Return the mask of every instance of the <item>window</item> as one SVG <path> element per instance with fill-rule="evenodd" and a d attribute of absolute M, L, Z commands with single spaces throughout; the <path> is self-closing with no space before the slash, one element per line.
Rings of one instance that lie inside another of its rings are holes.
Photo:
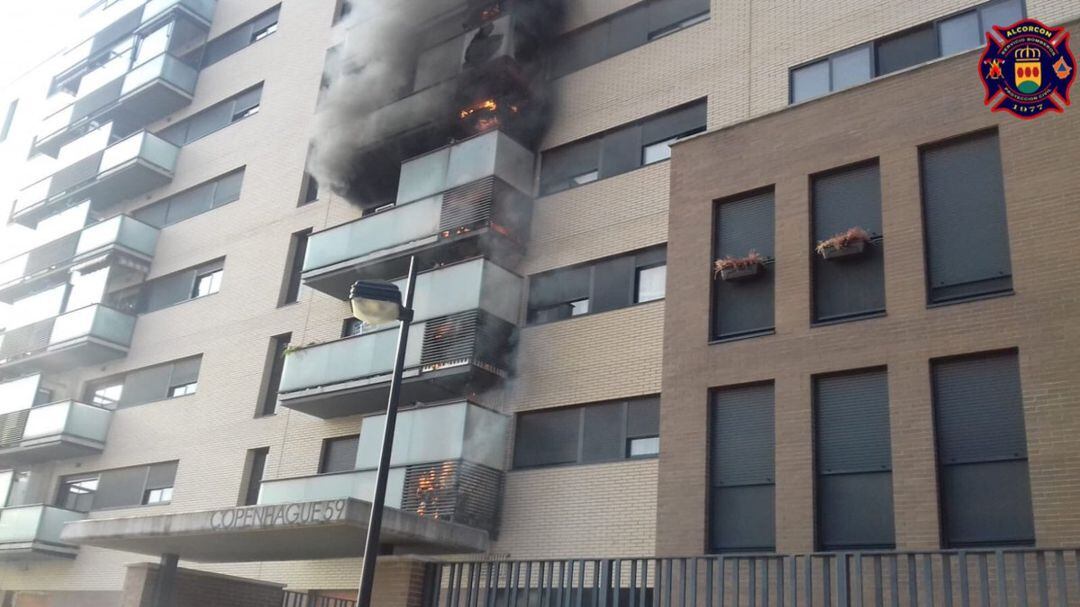
<path fill-rule="evenodd" d="M 1011 544 L 1032 545 L 1035 539 L 1025 426 L 1017 352 L 1005 352 L 931 361 L 931 371 L 943 531 L 945 544 L 950 548 Z"/>
<path fill-rule="evenodd" d="M 796 103 L 820 96 L 832 91 L 838 91 L 883 75 L 923 63 L 939 57 L 947 56 L 975 48 L 985 43 L 984 33 L 991 31 L 993 25 L 1007 26 L 1025 17 L 1021 0 L 999 0 L 943 19 L 918 26 L 792 69 L 790 79 L 790 103 Z"/>
<path fill-rule="evenodd" d="M 195 393 L 201 364 L 201 355 L 130 371 L 120 376 L 115 376 L 92 381 L 87 384 L 84 392 L 88 401 L 94 404 L 112 409 L 131 407 Z"/>
<path fill-rule="evenodd" d="M 256 418 L 275 414 L 278 401 L 278 393 L 288 347 L 291 341 L 291 333 L 285 333 L 270 338 L 266 361 L 263 373 L 264 380 L 260 392 L 259 406 L 256 413 Z"/>
<path fill-rule="evenodd" d="M 216 269 L 205 273 L 196 275 L 194 286 L 191 297 L 196 298 L 207 296 L 219 292 L 223 273 L 223 269 Z"/>
<path fill-rule="evenodd" d="M 884 368 L 843 374 L 815 377 L 813 381 L 815 454 L 818 545 L 820 550 L 831 551 L 857 549 L 892 549 L 895 545 L 891 464 L 891 444 L 887 377 Z"/>
<path fill-rule="evenodd" d="M 225 205 L 239 199 L 245 171 L 241 168 L 136 210 L 132 215 L 137 219 L 158 228 L 166 227 Z"/>
<path fill-rule="evenodd" d="M 762 262 L 756 265 L 756 274 L 745 276 L 738 280 L 725 280 L 721 275 L 713 279 L 713 339 L 728 339 L 770 333 L 774 327 L 774 273 L 772 269 L 774 252 L 774 197 L 772 189 L 717 202 L 714 213 L 714 259 L 745 259 L 753 252 L 761 256 Z"/>
<path fill-rule="evenodd" d="M 207 42 L 203 51 L 202 64 L 203 69 L 237 52 L 277 31 L 280 8 L 278 5 L 250 20 Z"/>
<path fill-rule="evenodd" d="M 664 298 L 665 292 L 666 270 L 666 264 L 637 269 L 635 296 L 635 303 L 643 303 Z"/>
<path fill-rule="evenodd" d="M 319 469 L 319 474 L 355 470 L 359 435 L 339 437 L 324 440 Z"/>
<path fill-rule="evenodd" d="M 517 415 L 514 454 L 514 468 L 521 468 L 565 464 L 585 464 L 618 461 L 630 458 L 650 457 L 659 453 L 659 396 L 624 401 L 618 401 L 525 413 Z"/>
<path fill-rule="evenodd" d="M 317 180 L 309 173 L 305 172 L 303 176 L 300 201 L 298 206 L 302 206 L 317 201 L 319 196 L 319 185 Z"/>
<path fill-rule="evenodd" d="M 670 157 L 670 145 L 679 139 L 706 130 L 706 103 L 701 101 L 614 129 L 606 133 L 570 143 L 543 153 L 540 181 L 540 195 L 551 194 L 601 179 L 621 174 Z"/>
<path fill-rule="evenodd" d="M 222 129 L 242 119 L 258 112 L 262 89 L 262 83 L 254 87 L 197 113 L 157 132 L 156 135 L 169 142 L 179 146 L 186 145 Z"/>
<path fill-rule="evenodd" d="M 540 324 L 587 314 L 610 311 L 662 298 L 664 291 L 666 247 L 656 247 L 633 253 L 572 267 L 555 270 L 531 276 L 529 285 L 528 323 Z"/>
<path fill-rule="evenodd" d="M 245 462 L 241 495 L 238 506 L 257 505 L 262 481 L 264 476 L 266 460 L 268 455 L 269 447 L 251 449 L 247 451 Z"/>
<path fill-rule="evenodd" d="M 929 302 L 940 303 L 1012 291 L 1009 242 L 999 146 L 996 132 L 990 132 L 923 148 L 920 152 L 926 263 Z"/>
<path fill-rule="evenodd" d="M 215 293 L 220 289 L 223 274 L 224 258 L 192 268 L 154 279 L 145 283 L 140 287 L 135 305 L 136 309 L 145 313 L 150 313 L 180 303 Z"/>
<path fill-rule="evenodd" d="M 565 35 L 552 45 L 553 51 L 549 70 L 551 78 L 558 78 L 682 30 L 707 20 L 710 8 L 708 0 L 647 0 L 635 4 L 624 10 Z"/>
<path fill-rule="evenodd" d="M 365 323 L 358 319 L 352 317 L 344 319 L 341 335 L 342 338 L 356 336 L 363 334 Z"/>
<path fill-rule="evenodd" d="M 85 512 L 104 509 L 168 503 L 172 499 L 173 489 L 178 462 L 173 461 L 104 471 L 62 478 L 55 503 L 58 507 Z"/>
<path fill-rule="evenodd" d="M 14 118 L 18 103 L 18 99 L 14 99 L 9 103 L 2 126 L 0 126 L 0 142 L 6 141 L 13 123 Z"/>
<path fill-rule="evenodd" d="M 710 480 L 709 517 L 709 543 L 711 552 L 772 551 L 775 547 L 774 386 L 770 383 L 725 388 L 713 391 L 710 412 L 709 476 Z"/>
<path fill-rule="evenodd" d="M 813 291 L 813 322 L 828 322 L 863 317 L 885 311 L 884 272 L 884 243 L 882 235 L 880 174 L 878 163 L 873 161 L 811 177 L 812 205 L 812 247 L 855 228 L 865 231 L 871 240 L 850 245 L 847 251 L 825 251 L 829 258 L 816 251 L 812 251 Z"/>
<path fill-rule="evenodd" d="M 303 266 L 309 238 L 313 230 L 309 228 L 292 234 L 287 255 L 286 274 L 282 283 L 282 290 L 278 307 L 299 301 L 303 286 L 302 279 Z"/>

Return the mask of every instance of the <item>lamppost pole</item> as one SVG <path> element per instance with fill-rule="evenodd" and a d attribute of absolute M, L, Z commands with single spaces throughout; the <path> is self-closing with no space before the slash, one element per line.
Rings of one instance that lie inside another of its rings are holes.
<path fill-rule="evenodd" d="M 416 277 L 416 260 L 413 256 L 410 260 L 404 300 L 401 307 L 399 333 L 396 348 L 396 354 L 387 405 L 381 451 L 363 556 L 361 577 L 357 600 L 357 607 L 370 607 L 376 565 L 380 544 L 380 537 L 388 474 L 392 452 L 398 405 L 409 329 L 413 314 L 412 309 Z"/>

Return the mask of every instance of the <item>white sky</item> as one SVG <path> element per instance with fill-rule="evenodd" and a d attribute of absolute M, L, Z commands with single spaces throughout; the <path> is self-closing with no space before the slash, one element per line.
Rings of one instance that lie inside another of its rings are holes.
<path fill-rule="evenodd" d="M 7 104 L 14 95 L 9 92 L 9 85 L 16 79 L 61 49 L 65 43 L 70 43 L 68 33 L 79 12 L 91 4 L 92 0 L 0 0 L 0 88 L 0 112 L 6 113 Z M 0 201 L 0 261 L 8 258 L 19 251 L 25 239 L 25 230 L 8 228 L 6 221 L 10 201 Z M 18 176 L 18 167 L 0 166 L 0 183 Z M 6 316 L 6 306 L 0 303 L 0 327 L 4 327 Z"/>

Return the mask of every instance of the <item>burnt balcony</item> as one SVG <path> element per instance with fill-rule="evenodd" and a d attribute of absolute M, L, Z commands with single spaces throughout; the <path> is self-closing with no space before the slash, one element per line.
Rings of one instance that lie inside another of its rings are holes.
<path fill-rule="evenodd" d="M 414 304 L 415 319 L 409 330 L 401 397 L 403 403 L 432 402 L 462 397 L 483 391 L 511 373 L 511 353 L 522 287 L 520 277 L 484 259 L 474 259 L 418 274 Z M 287 355 L 279 388 L 281 405 L 318 417 L 329 418 L 377 411 L 385 407 L 393 364 L 397 331 L 396 323 L 372 328 L 359 335 L 299 349 Z"/>
<path fill-rule="evenodd" d="M 509 268 L 517 264 L 528 235 L 532 201 L 526 193 L 531 188 L 534 162 L 534 155 L 502 132 L 491 131 L 406 162 L 402 167 L 397 203 L 394 207 L 312 235 L 306 252 L 303 277 L 308 286 L 338 298 L 345 298 L 350 284 L 357 279 L 401 275 L 407 271 L 408 256 L 417 255 L 420 268 L 483 255 Z"/>
<path fill-rule="evenodd" d="M 180 148 L 146 131 L 140 131 L 68 165 L 49 176 L 22 189 L 19 193 L 12 210 L 11 220 L 33 228 L 45 216 L 78 200 L 89 199 L 92 206 L 101 206 L 145 193 L 172 180 Z"/>
<path fill-rule="evenodd" d="M 83 513 L 45 505 L 28 505 L 0 508 L 0 560 L 34 560 L 46 558 L 75 558 L 78 548 L 60 540 L 60 533 L 66 523 L 87 518 Z"/>
<path fill-rule="evenodd" d="M 62 148 L 83 135 L 95 125 L 113 122 L 121 133 L 135 131 L 180 109 L 190 103 L 193 97 L 199 71 L 167 51 L 131 67 L 133 50 L 115 58 L 106 65 L 83 78 L 79 96 L 71 103 L 42 120 L 35 143 L 35 150 L 56 157 Z"/>
<path fill-rule="evenodd" d="M 0 335 L 0 374 L 9 376 L 36 370 L 58 370 L 102 363 L 125 356 L 130 345 L 135 322 L 135 316 L 98 304 L 93 304 L 56 316 L 11 329 Z"/>
<path fill-rule="evenodd" d="M 465 401 L 401 411 L 398 415 L 385 505 L 408 513 L 466 525 L 494 533 L 497 524 L 503 477 L 503 467 L 509 422 L 506 416 Z M 262 481 L 258 504 L 277 504 L 349 498 L 372 501 L 385 415 L 365 417 L 361 426 L 355 471 Z"/>
<path fill-rule="evenodd" d="M 72 269 L 88 262 L 116 264 L 126 269 L 145 275 L 149 268 L 156 246 L 159 230 L 130 216 L 116 216 L 55 240 L 0 263 L 0 301 L 8 303 L 30 294 L 49 282 L 57 280 Z"/>
<path fill-rule="evenodd" d="M 8 412 L 0 415 L 0 466 L 7 467 L 68 459 L 100 453 L 104 448 L 112 412 L 101 407 L 74 401 L 62 401 Z"/>

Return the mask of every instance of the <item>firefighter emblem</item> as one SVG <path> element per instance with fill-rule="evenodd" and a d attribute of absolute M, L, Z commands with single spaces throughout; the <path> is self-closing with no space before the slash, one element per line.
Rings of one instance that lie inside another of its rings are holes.
<path fill-rule="evenodd" d="M 992 107 L 992 111 L 1004 111 L 1025 119 L 1030 119 L 1048 112 L 1061 112 L 1070 104 L 1069 91 L 1075 77 L 1075 58 L 1069 48 L 1069 34 L 1061 27 L 1049 27 L 1034 19 L 1024 19 L 1008 27 L 994 26 L 994 31 L 986 34 L 987 44 L 979 63 L 980 76 L 986 91 L 984 103 Z"/>

